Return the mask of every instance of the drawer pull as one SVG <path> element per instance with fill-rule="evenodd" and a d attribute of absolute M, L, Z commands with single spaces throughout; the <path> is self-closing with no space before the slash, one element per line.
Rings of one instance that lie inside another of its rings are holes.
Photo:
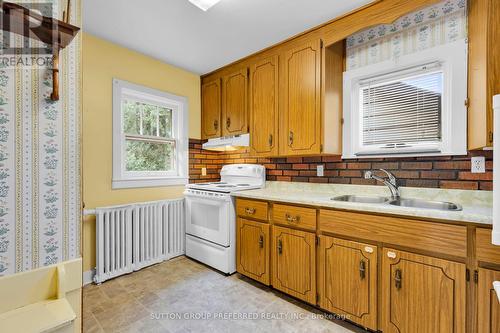
<path fill-rule="evenodd" d="M 218 123 L 219 125 L 218 120 L 214 120 L 213 126 L 215 130 L 218 130 Z"/>
<path fill-rule="evenodd" d="M 370 253 L 370 254 L 374 252 L 373 248 L 368 246 L 364 246 L 366 247 L 364 249 L 366 253 Z"/>
<path fill-rule="evenodd" d="M 259 238 L 259 247 L 262 248 L 264 247 L 264 239 L 263 235 L 260 235 Z"/>
<path fill-rule="evenodd" d="M 245 212 L 249 215 L 251 215 L 255 214 L 255 208 L 250 208 L 246 207 L 245 210 Z"/>
<path fill-rule="evenodd" d="M 281 255 L 282 253 L 282 241 L 280 240 L 278 240 L 277 251 L 278 249 L 278 254 Z"/>
<path fill-rule="evenodd" d="M 401 289 L 402 285 L 402 273 L 400 269 L 397 269 L 395 272 L 395 286 L 397 290 Z"/>
<path fill-rule="evenodd" d="M 298 215 L 294 217 L 287 213 L 286 215 L 285 213 L 285 216 L 286 220 L 290 223 L 298 223 L 300 220 L 300 216 Z"/>
<path fill-rule="evenodd" d="M 294 141 L 294 135 L 293 131 L 289 131 L 289 146 L 292 146 Z"/>
<path fill-rule="evenodd" d="M 226 120 L 226 128 L 229 129 L 231 125 L 231 119 L 228 117 Z"/>
<path fill-rule="evenodd" d="M 361 280 L 365 279 L 366 275 L 366 264 L 364 260 L 361 260 L 359 264 L 359 272 Z"/>
<path fill-rule="evenodd" d="M 273 135 L 271 134 L 269 134 L 269 140 L 268 138 L 269 146 L 272 147 L 273 145 Z"/>
<path fill-rule="evenodd" d="M 395 252 L 389 251 L 387 253 L 387 257 L 393 259 L 395 259 L 397 256 Z"/>

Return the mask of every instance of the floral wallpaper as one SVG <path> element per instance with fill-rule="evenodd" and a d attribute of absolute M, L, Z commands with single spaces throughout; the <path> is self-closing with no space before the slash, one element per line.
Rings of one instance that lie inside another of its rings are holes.
<path fill-rule="evenodd" d="M 80 183 L 80 100 L 81 70 L 80 57 L 81 39 L 79 35 L 60 55 L 60 100 L 55 102 L 50 99 L 52 88 L 52 71 L 45 68 L 15 66 L 15 68 L 0 66 L 0 276 L 15 273 L 80 257 L 80 228 L 81 206 Z M 81 2 L 72 0 L 71 23 L 81 27 Z M 46 0 L 53 1 L 54 17 L 61 17 L 61 10 L 66 4 L 66 0 Z"/>
<path fill-rule="evenodd" d="M 448 0 L 412 13 L 402 17 L 392 24 L 373 27 L 357 33 L 347 38 L 346 45 L 346 64 L 347 70 L 353 69 L 387 60 L 395 60 L 401 56 L 466 38 L 467 34 L 467 19 L 466 0 Z"/>

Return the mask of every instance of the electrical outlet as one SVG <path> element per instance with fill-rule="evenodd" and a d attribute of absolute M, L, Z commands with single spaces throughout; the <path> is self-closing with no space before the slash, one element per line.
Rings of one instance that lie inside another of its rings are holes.
<path fill-rule="evenodd" d="M 323 177 L 324 175 L 324 165 L 317 165 L 317 176 L 319 177 Z"/>
<path fill-rule="evenodd" d="M 485 158 L 486 157 L 482 156 L 471 157 L 471 172 L 474 173 L 485 173 Z"/>
<path fill-rule="evenodd" d="M 202 167 L 201 170 L 201 172 L 202 176 L 206 176 L 207 175 L 207 171 L 206 167 Z"/>

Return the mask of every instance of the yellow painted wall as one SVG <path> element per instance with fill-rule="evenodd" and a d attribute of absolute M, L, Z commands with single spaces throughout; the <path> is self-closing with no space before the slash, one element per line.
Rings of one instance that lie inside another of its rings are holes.
<path fill-rule="evenodd" d="M 111 186 L 112 174 L 112 79 L 117 78 L 156 89 L 187 97 L 189 104 L 189 138 L 200 138 L 201 129 L 200 82 L 199 75 L 175 67 L 88 34 L 83 34 L 82 60 L 83 82 L 83 136 L 82 140 L 83 180 L 83 199 L 86 209 L 119 204 L 157 200 L 182 196 L 183 186 L 112 190 Z M 83 271 L 87 271 L 95 267 L 95 217 L 86 217 L 83 222 Z"/>

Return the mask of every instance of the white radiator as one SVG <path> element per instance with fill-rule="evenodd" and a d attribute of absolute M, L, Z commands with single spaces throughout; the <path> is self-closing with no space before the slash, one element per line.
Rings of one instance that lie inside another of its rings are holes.
<path fill-rule="evenodd" d="M 98 283 L 142 268 L 184 254 L 185 248 L 185 220 L 184 199 L 170 200 L 133 204 L 122 206 L 96 208 L 96 271 L 94 282 Z"/>

